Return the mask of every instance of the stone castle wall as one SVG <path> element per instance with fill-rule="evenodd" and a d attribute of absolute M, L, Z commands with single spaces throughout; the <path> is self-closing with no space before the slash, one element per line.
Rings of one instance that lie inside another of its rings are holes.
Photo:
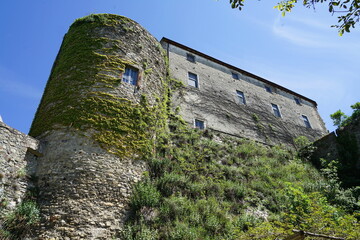
<path fill-rule="evenodd" d="M 34 238 L 38 237 L 46 239 L 110 239 L 118 235 L 129 212 L 128 205 L 132 187 L 134 183 L 141 179 L 143 173 L 146 169 L 145 162 L 140 160 L 126 159 L 118 157 L 101 148 L 98 144 L 73 129 L 62 129 L 55 131 L 51 131 L 41 138 L 43 143 L 44 157 L 40 158 L 36 173 L 39 196 L 38 200 L 41 210 L 41 224 L 34 234 Z"/>
<path fill-rule="evenodd" d="M 168 53 L 171 76 L 184 83 L 185 87 L 174 96 L 174 105 L 180 107 L 180 113 L 186 121 L 193 125 L 195 119 L 204 121 L 207 127 L 231 135 L 253 139 L 260 142 L 272 145 L 277 144 L 292 144 L 294 137 L 305 136 L 312 140 L 319 138 L 327 133 L 324 123 L 318 113 L 315 102 L 283 88 L 268 84 L 255 78 L 235 68 L 187 47 L 167 39 L 163 39 L 162 44 Z M 188 85 L 188 72 L 198 75 L 198 88 Z M 276 104 L 279 108 L 282 118 L 274 116 L 271 104 Z M 237 91 L 243 92 L 246 104 L 240 103 Z M 302 115 L 307 116 L 311 125 L 311 129 L 305 126 Z M 187 61 L 187 54 L 195 56 L 195 61 Z M 265 86 L 272 89 L 272 94 L 266 91 Z M 239 79 L 234 79 L 232 73 L 236 73 Z M 300 104 L 296 103 L 295 98 L 299 100 Z"/>
<path fill-rule="evenodd" d="M 39 146 L 39 142 L 35 139 L 6 125 L 6 124 L 0 121 L 0 218 L 9 211 L 13 210 L 23 199 L 28 188 L 32 187 L 32 184 L 29 180 L 34 173 L 36 165 L 35 159 L 37 155 L 41 155 L 38 151 Z"/>
<path fill-rule="evenodd" d="M 326 159 L 326 161 L 333 161 L 331 160 L 339 161 L 341 166 L 338 170 L 338 172 L 340 179 L 346 187 L 355 186 L 360 186 L 360 118 L 358 118 L 348 125 L 337 130 L 314 142 L 315 150 L 311 157 L 312 162 L 318 167 L 322 167 L 321 158 Z"/>
<path fill-rule="evenodd" d="M 118 237 L 127 216 L 132 185 L 139 180 L 146 169 L 145 156 L 150 155 L 157 134 L 165 128 L 164 121 L 165 102 L 167 95 L 167 70 L 162 48 L 158 41 L 139 25 L 133 21 L 124 17 L 108 14 L 98 14 L 76 20 L 65 36 L 60 50 L 55 62 L 42 99 L 31 128 L 30 134 L 41 140 L 44 156 L 38 159 L 36 175 L 39 192 L 38 201 L 42 218 L 40 224 L 33 234 L 33 238 L 39 237 L 45 239 L 109 239 Z M 122 77 L 128 68 L 139 72 L 136 84 L 123 81 Z"/>
<path fill-rule="evenodd" d="M 0 181 L 2 192 L 12 207 L 20 201 L 31 181 L 21 175 L 24 168 L 37 180 L 33 183 L 39 190 L 38 199 L 41 215 L 41 222 L 28 238 L 37 239 L 109 239 L 118 237 L 128 213 L 130 196 L 133 184 L 139 180 L 146 169 L 146 158 L 151 155 L 159 135 L 167 130 L 168 84 L 169 73 L 164 51 L 159 42 L 137 23 L 124 17 L 108 14 L 98 14 L 85 17 L 74 22 L 65 36 L 61 48 L 53 66 L 45 91 L 33 122 L 30 133 L 36 140 L 3 124 L 0 125 Z M 173 94 L 174 104 L 182 108 L 181 113 L 189 123 L 195 118 L 205 119 L 208 127 L 232 135 L 251 138 L 260 142 L 271 144 L 291 142 L 294 135 L 306 135 L 314 138 L 322 135 L 325 130 L 316 108 L 303 100 L 304 113 L 309 117 L 314 129 L 305 128 L 299 119 L 285 119 L 287 112 L 283 112 L 284 120 L 280 120 L 268 113 L 271 109 L 261 107 L 259 99 L 254 96 L 247 106 L 239 106 L 234 95 L 223 91 L 216 80 L 221 77 L 231 91 L 243 90 L 244 85 L 227 78 L 230 72 L 220 71 L 201 62 L 195 64 L 187 62 L 182 56 L 169 54 L 170 67 L 174 77 L 186 83 L 187 70 L 199 73 L 200 80 L 208 78 L 207 82 L 201 82 L 200 91 L 206 90 L 206 94 L 200 94 L 198 89 L 181 89 Z M 123 82 L 123 75 L 129 67 L 139 73 L 136 84 Z M 279 106 L 289 105 L 298 111 L 292 100 L 284 100 L 281 96 Z M 260 89 L 249 85 L 244 92 L 249 96 Z M 281 95 L 279 91 L 271 97 L 275 100 Z M 19 186 L 19 190 L 12 190 L 15 186 Z M 260 118 L 255 120 L 254 114 Z"/>

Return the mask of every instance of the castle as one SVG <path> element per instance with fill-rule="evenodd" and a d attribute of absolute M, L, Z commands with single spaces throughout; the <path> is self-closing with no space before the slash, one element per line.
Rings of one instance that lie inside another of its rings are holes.
<path fill-rule="evenodd" d="M 41 225 L 27 238 L 62 239 L 107 239 L 120 231 L 128 210 L 128 203 L 132 185 L 140 179 L 147 166 L 142 157 L 151 153 L 152 146 L 168 128 L 166 113 L 170 94 L 174 108 L 179 107 L 179 113 L 191 126 L 201 129 L 208 129 L 232 136 L 248 138 L 266 144 L 292 144 L 293 138 L 303 135 L 313 140 L 326 134 L 326 129 L 316 109 L 316 102 L 274 83 L 168 39 L 164 38 L 159 42 L 138 24 L 128 18 L 109 14 L 97 14 L 75 20 L 66 35 L 54 64 L 43 96 L 28 136 L 0 122 L 0 167 L 1 201 L 8 201 L 7 210 L 11 210 L 22 201 L 27 191 L 35 186 L 39 189 L 37 199 L 41 212 Z M 35 177 L 31 179 L 21 177 L 21 170 Z"/>
<path fill-rule="evenodd" d="M 209 128 L 230 135 L 252 139 L 269 145 L 280 144 L 291 144 L 294 138 L 301 136 L 305 136 L 312 141 L 319 138 L 327 133 L 325 125 L 317 111 L 317 103 L 310 99 L 265 79 L 228 64 L 164 37 L 160 42 L 166 51 L 169 59 L 170 72 L 172 77 L 183 82 L 186 87 L 184 91 L 178 91 L 173 99 L 173 104 L 180 107 L 180 113 L 186 121 L 195 127 L 202 128 Z"/>

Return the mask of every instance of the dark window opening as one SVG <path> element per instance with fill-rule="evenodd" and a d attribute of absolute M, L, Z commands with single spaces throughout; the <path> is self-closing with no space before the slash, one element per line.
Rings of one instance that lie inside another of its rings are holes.
<path fill-rule="evenodd" d="M 237 80 L 239 80 L 239 75 L 236 73 L 232 73 L 232 77 Z"/>
<path fill-rule="evenodd" d="M 308 119 L 307 116 L 303 115 L 302 114 L 302 118 L 306 127 L 308 128 L 312 128 Z"/>
<path fill-rule="evenodd" d="M 272 93 L 272 91 L 271 87 L 267 86 L 265 86 L 266 91 L 270 93 Z"/>
<path fill-rule="evenodd" d="M 191 54 L 187 53 L 186 57 L 187 55 L 187 60 L 191 62 L 195 62 L 195 56 Z"/>
<path fill-rule="evenodd" d="M 129 83 L 133 85 L 136 85 L 138 78 L 138 70 L 134 68 L 128 67 L 127 68 L 126 66 L 125 71 L 122 76 L 123 82 Z"/>
<path fill-rule="evenodd" d="M 271 104 L 272 106 L 273 112 L 276 117 L 280 117 L 281 119 L 281 114 L 279 108 L 276 104 Z"/>
<path fill-rule="evenodd" d="M 197 75 L 190 72 L 188 74 L 188 85 L 192 86 L 196 88 L 198 88 L 198 79 Z"/>
<path fill-rule="evenodd" d="M 205 125 L 204 121 L 203 121 L 196 119 L 195 120 L 195 128 L 197 128 L 201 130 L 204 130 L 205 129 Z"/>
<path fill-rule="evenodd" d="M 246 102 L 245 97 L 243 92 L 237 90 L 236 92 L 237 94 L 238 100 L 239 98 L 239 103 L 242 104 L 246 104 Z"/>

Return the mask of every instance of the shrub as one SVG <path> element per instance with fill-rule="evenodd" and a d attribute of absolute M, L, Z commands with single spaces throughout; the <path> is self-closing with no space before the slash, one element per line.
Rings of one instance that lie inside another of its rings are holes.
<path fill-rule="evenodd" d="M 204 230 L 200 229 L 202 228 L 197 228 L 189 226 L 189 224 L 179 221 L 175 221 L 174 225 L 170 232 L 169 231 L 168 238 L 166 239 L 173 240 L 185 240 L 204 239 L 200 237 L 203 235 Z"/>
<path fill-rule="evenodd" d="M 243 198 L 245 194 L 245 190 L 244 186 L 240 183 L 230 182 L 232 181 L 226 181 L 224 185 L 224 193 L 227 200 L 235 201 L 239 201 Z"/>
<path fill-rule="evenodd" d="M 164 196 L 169 196 L 173 194 L 173 193 L 177 191 L 181 191 L 187 188 L 188 188 L 189 182 L 188 178 L 184 175 L 180 175 L 175 173 L 165 173 L 162 177 L 158 179 L 157 184 L 158 187 L 161 192 Z"/>
<path fill-rule="evenodd" d="M 6 233 L 12 236 L 12 238 L 17 239 L 17 238 L 21 239 L 24 234 L 29 231 L 31 227 L 38 223 L 39 219 L 40 219 L 39 214 L 39 210 L 36 203 L 30 200 L 26 200 L 17 206 L 14 211 L 5 216 L 5 220 L 3 225 L 4 229 L 4 233 Z"/>
<path fill-rule="evenodd" d="M 148 207 L 154 207 L 158 205 L 160 198 L 161 194 L 157 191 L 156 187 L 152 185 L 149 181 L 145 181 L 143 182 L 139 182 L 135 185 L 133 194 L 130 203 L 132 209 L 136 211 L 140 209 L 145 206 Z"/>
<path fill-rule="evenodd" d="M 345 224 L 346 233 L 340 236 L 352 237 L 360 229 L 352 230 L 348 227 L 351 219 L 358 229 L 356 220 L 353 215 L 346 215 L 344 210 L 349 211 L 356 210 L 356 196 L 348 191 L 342 191 L 337 178 L 326 180 L 308 161 L 304 161 L 296 156 L 294 152 L 282 146 L 266 147 L 251 141 L 219 136 L 214 140 L 209 139 L 205 133 L 187 128 L 182 122 L 170 117 L 170 124 L 172 132 L 166 140 L 167 147 L 165 152 L 157 152 L 149 162 L 149 176 L 135 188 L 132 204 L 134 209 L 141 209 L 145 206 L 150 208 L 155 214 L 151 221 L 146 221 L 146 227 L 139 228 L 145 221 L 143 214 L 136 214 L 128 220 L 133 232 L 130 239 L 140 239 L 139 236 L 156 236 L 161 239 L 270 239 L 287 237 L 293 227 L 308 227 L 321 234 L 325 225 L 333 226 L 335 230 L 330 234 L 335 235 L 342 232 L 338 225 Z M 298 148 L 306 145 L 304 152 L 309 153 L 314 149 L 303 136 L 295 140 Z M 326 200 L 332 195 L 332 203 Z M 316 219 L 326 225 L 317 224 Z M 331 176 L 331 171 L 324 175 Z M 313 213 L 315 220 L 310 220 Z M 343 222 L 340 218 L 349 219 Z M 269 222 L 263 222 L 266 218 Z"/>
<path fill-rule="evenodd" d="M 294 142 L 295 147 L 298 151 L 299 150 L 307 146 L 311 143 L 307 137 L 305 136 L 300 136 L 298 137 L 293 140 Z"/>
<path fill-rule="evenodd" d="M 121 234 L 121 239 L 128 240 L 155 240 L 159 239 L 158 232 L 155 230 L 151 229 L 144 224 L 142 223 L 138 225 L 126 225 L 124 228 L 124 229 Z"/>

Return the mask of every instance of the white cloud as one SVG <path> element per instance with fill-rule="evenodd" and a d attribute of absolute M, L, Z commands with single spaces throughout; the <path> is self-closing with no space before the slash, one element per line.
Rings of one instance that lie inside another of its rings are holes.
<path fill-rule="evenodd" d="M 345 37 L 339 37 L 335 29 L 326 24 L 327 23 L 320 22 L 312 17 L 307 15 L 300 17 L 292 15 L 282 18 L 279 14 L 275 19 L 272 26 L 272 30 L 275 35 L 286 40 L 291 43 L 303 47 L 317 48 L 324 49 L 329 48 L 329 49 L 345 51 L 352 53 L 355 51 L 360 51 L 360 43 L 357 41 L 353 41 Z M 354 30 L 351 34 L 354 35 L 360 34 Z"/>
<path fill-rule="evenodd" d="M 314 21 L 314 22 L 308 19 L 304 20 L 292 18 L 287 18 L 285 23 L 281 22 L 280 15 L 275 19 L 272 29 L 274 34 L 289 41 L 294 44 L 306 47 L 332 47 L 326 40 L 323 36 L 315 32 L 320 32 L 324 30 L 322 25 Z M 298 23 L 302 23 L 302 24 L 306 25 L 304 31 L 304 27 L 299 27 Z"/>

